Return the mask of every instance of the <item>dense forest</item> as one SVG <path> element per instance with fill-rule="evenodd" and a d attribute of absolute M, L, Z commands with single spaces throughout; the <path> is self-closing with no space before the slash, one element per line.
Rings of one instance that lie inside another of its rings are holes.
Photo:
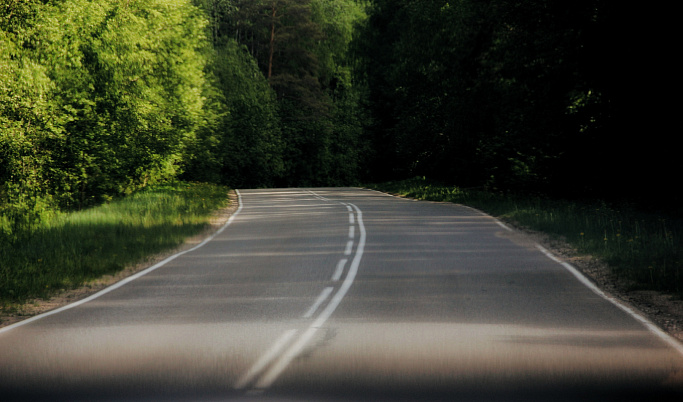
<path fill-rule="evenodd" d="M 671 138 L 682 133 L 677 104 L 669 95 L 680 89 L 669 12 L 633 10 L 612 0 L 145 0 L 0 0 L 0 217 L 17 231 L 52 211 L 84 208 L 159 182 L 176 179 L 221 183 L 232 187 L 331 186 L 423 176 L 464 187 L 575 197 L 603 197 L 633 202 L 678 205 L 677 176 L 681 168 Z"/>
<path fill-rule="evenodd" d="M 666 9 L 636 9 L 611 0 L 530 0 L 450 1 L 374 0 L 359 37 L 363 74 L 370 92 L 369 105 L 375 119 L 369 127 L 377 152 L 372 170 L 386 178 L 419 174 L 470 187 L 484 187 L 506 191 L 528 191 L 565 197 L 602 197 L 642 202 L 680 202 L 675 182 L 681 165 L 672 146 L 672 137 L 682 132 L 677 103 L 667 93 L 680 89 L 680 77 L 670 52 L 676 36 Z"/>

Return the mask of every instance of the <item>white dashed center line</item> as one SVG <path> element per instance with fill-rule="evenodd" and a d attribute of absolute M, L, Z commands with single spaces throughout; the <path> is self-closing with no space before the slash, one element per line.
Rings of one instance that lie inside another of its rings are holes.
<path fill-rule="evenodd" d="M 310 308 L 304 313 L 303 318 L 314 318 L 312 323 L 296 338 L 298 331 L 293 329 L 286 332 L 276 340 L 275 344 L 265 353 L 235 385 L 236 390 L 248 389 L 249 384 L 255 384 L 249 389 L 248 394 L 259 393 L 270 387 L 306 345 L 329 318 L 341 302 L 351 286 L 357 273 L 359 265 L 363 255 L 366 238 L 366 233 L 362 218 L 362 211 L 353 204 L 342 203 L 349 212 L 349 224 L 348 239 L 344 251 L 344 256 L 352 256 L 356 235 L 356 223 L 358 227 L 359 235 L 354 254 L 344 280 L 336 291 L 334 287 L 330 286 L 324 288 Z M 332 282 L 339 282 L 344 272 L 348 258 L 341 258 L 338 262 L 332 278 Z M 309 191 L 316 199 L 326 202 L 332 201 Z M 317 317 L 313 316 L 323 305 L 324 307 Z M 334 294 L 325 306 L 325 302 Z"/>

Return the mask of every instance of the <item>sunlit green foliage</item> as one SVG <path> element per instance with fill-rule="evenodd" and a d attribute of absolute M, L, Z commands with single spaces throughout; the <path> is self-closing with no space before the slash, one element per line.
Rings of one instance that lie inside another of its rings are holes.
<path fill-rule="evenodd" d="M 0 209 L 3 215 L 14 222 L 16 230 L 38 219 L 42 209 L 63 208 L 81 208 L 178 175 L 184 148 L 211 119 L 212 109 L 206 107 L 211 86 L 206 77 L 208 43 L 204 35 L 206 22 L 202 14 L 186 0 L 116 1 L 69 0 L 46 2 L 5 0 L 3 9 L 21 10 L 3 18 L 0 33 L 0 167 Z"/>

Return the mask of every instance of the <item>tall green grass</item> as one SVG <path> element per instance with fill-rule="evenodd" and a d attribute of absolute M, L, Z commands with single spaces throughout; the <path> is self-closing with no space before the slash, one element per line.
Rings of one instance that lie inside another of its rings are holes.
<path fill-rule="evenodd" d="M 180 245 L 187 237 L 197 234 L 208 225 L 212 212 L 228 204 L 227 189 L 220 186 L 182 182 L 149 188 L 122 199 L 79 212 L 55 214 L 33 225 L 31 229 L 19 234 L 0 230 L 0 254 L 0 307 L 5 307 L 32 299 L 49 297 L 57 291 L 76 287 L 107 274 L 113 274 L 132 264 L 143 262 L 152 255 Z M 5 219 L 0 224 L 10 224 Z"/>
<path fill-rule="evenodd" d="M 599 258 L 610 266 L 615 274 L 630 281 L 633 289 L 653 289 L 683 295 L 683 223 L 681 219 L 660 214 L 646 213 L 627 206 L 619 207 L 602 202 L 582 202 L 552 199 L 535 196 L 505 195 L 479 190 L 470 190 L 430 183 L 422 177 L 410 180 L 369 185 L 376 189 L 418 199 L 458 203 L 479 209 L 491 215 L 524 227 L 564 239 L 581 253 Z"/>

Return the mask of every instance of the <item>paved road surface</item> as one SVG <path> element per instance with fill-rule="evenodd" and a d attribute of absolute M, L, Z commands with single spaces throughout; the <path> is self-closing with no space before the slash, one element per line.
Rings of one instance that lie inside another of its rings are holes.
<path fill-rule="evenodd" d="M 683 347 L 589 288 L 565 267 L 523 237 L 475 210 L 450 204 L 409 201 L 362 189 L 241 190 L 241 207 L 225 228 L 208 242 L 86 302 L 24 324 L 0 330 L 0 400 L 216 400 L 454 400 L 578 400 L 683 400 Z"/>

